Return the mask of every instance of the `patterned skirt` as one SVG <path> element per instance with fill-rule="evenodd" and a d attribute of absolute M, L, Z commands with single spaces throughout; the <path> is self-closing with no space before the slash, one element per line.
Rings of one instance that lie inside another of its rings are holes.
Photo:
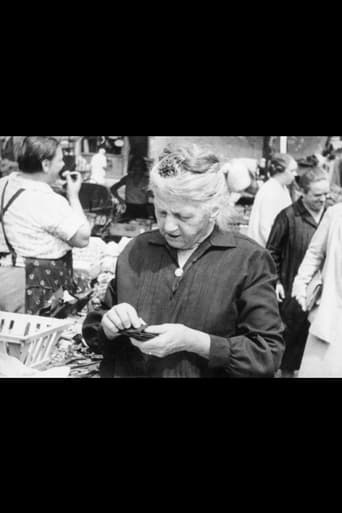
<path fill-rule="evenodd" d="M 61 289 L 66 289 L 71 293 L 75 293 L 75 285 L 73 279 L 72 251 L 70 251 L 62 258 L 53 260 L 47 259 L 25 258 L 26 268 L 26 313 L 32 315 L 37 315 L 51 300 L 56 292 Z"/>

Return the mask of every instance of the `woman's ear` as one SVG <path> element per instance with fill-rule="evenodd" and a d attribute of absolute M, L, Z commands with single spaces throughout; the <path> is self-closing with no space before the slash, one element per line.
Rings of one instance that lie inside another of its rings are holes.
<path fill-rule="evenodd" d="M 50 161 L 48 159 L 44 159 L 41 163 L 43 172 L 45 173 L 49 173 L 48 172 L 50 168 Z"/>

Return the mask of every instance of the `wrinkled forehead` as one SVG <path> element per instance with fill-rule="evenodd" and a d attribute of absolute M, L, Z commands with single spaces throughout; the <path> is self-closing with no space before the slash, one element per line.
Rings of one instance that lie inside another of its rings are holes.
<path fill-rule="evenodd" d="M 175 197 L 170 194 L 158 192 L 156 192 L 154 202 L 157 209 L 166 211 L 174 213 L 194 213 L 198 211 L 202 210 L 201 204 L 197 202 L 192 201 L 186 198 Z"/>

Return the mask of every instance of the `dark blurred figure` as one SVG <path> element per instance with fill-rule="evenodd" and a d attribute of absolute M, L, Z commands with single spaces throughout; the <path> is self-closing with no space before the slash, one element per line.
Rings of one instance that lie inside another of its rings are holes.
<path fill-rule="evenodd" d="M 139 218 L 146 219 L 153 217 L 153 206 L 149 202 L 149 198 L 150 196 L 148 191 L 149 181 L 149 167 L 145 159 L 139 156 L 132 156 L 129 161 L 128 172 L 122 179 L 111 187 L 112 194 L 118 199 L 121 204 L 126 206 L 126 210 L 121 219 L 119 220 L 122 222 Z M 126 187 L 125 194 L 125 199 L 120 196 L 117 192 L 124 186 Z"/>
<path fill-rule="evenodd" d="M 82 141 L 82 151 L 86 153 L 95 153 L 97 152 L 98 144 L 99 143 L 98 138 L 100 136 L 83 136 Z"/>
<path fill-rule="evenodd" d="M 271 253 L 276 264 L 279 277 L 276 290 L 282 318 L 285 325 L 285 331 L 284 335 L 286 348 L 281 367 L 283 377 L 294 377 L 295 372 L 299 370 L 302 360 L 309 329 L 308 314 L 302 310 L 296 299 L 291 297 L 293 283 L 312 238 L 318 227 L 326 210 L 326 204 L 329 191 L 328 174 L 320 168 L 312 168 L 308 167 L 301 175 L 298 182 L 301 192 L 301 197 L 291 206 L 281 211 L 275 219 L 267 244 L 267 248 Z"/>
<path fill-rule="evenodd" d="M 149 136 L 128 136 L 130 149 L 128 167 L 128 174 L 122 178 L 119 182 L 113 185 L 111 189 L 112 194 L 117 198 L 122 205 L 126 205 L 126 211 L 120 220 L 122 222 L 139 218 L 146 219 L 150 219 L 154 218 L 154 208 L 151 200 L 151 196 L 148 191 L 150 172 L 150 159 L 148 158 L 149 150 Z M 126 188 L 125 195 L 125 199 L 120 196 L 118 192 L 124 185 Z"/>

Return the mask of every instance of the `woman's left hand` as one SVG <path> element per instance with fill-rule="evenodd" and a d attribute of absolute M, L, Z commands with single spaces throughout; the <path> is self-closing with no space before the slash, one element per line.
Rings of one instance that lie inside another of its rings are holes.
<path fill-rule="evenodd" d="M 157 334 L 155 338 L 145 342 L 140 342 L 131 338 L 131 343 L 139 349 L 142 353 L 160 358 L 163 358 L 175 353 L 184 351 L 197 353 L 201 356 L 208 358 L 210 350 L 210 337 L 209 335 L 187 327 L 181 324 L 165 324 L 157 326 L 149 326 L 145 332 Z"/>

